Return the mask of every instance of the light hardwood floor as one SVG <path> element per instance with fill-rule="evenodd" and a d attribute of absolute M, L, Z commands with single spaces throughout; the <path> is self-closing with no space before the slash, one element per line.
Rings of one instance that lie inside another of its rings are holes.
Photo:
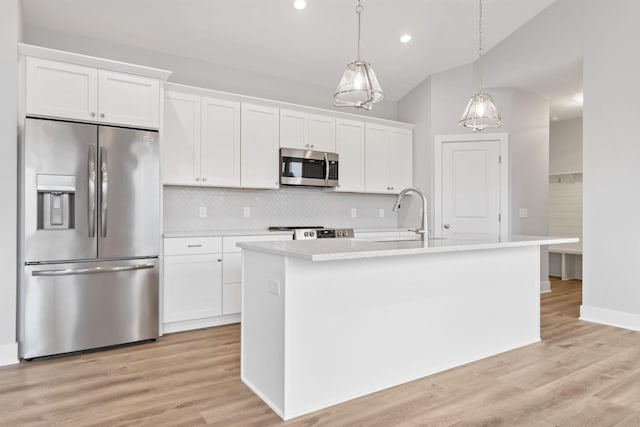
<path fill-rule="evenodd" d="M 581 282 L 553 280 L 552 293 L 541 296 L 542 342 L 370 395 L 284 423 L 239 380 L 239 326 L 235 325 L 165 336 L 154 343 L 38 361 L 0 368 L 0 425 L 81 425 L 138 425 L 161 426 L 167 425 L 272 426 L 280 425 L 321 426 L 498 426 L 640 426 L 640 333 L 584 322 L 577 320 L 581 296 Z"/>

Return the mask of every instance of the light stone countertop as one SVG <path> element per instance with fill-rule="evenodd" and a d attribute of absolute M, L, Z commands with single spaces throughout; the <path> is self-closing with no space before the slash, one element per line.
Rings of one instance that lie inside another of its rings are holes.
<path fill-rule="evenodd" d="M 354 239 L 320 239 L 299 241 L 295 240 L 285 241 L 242 243 L 236 245 L 243 249 L 284 256 L 298 257 L 312 261 L 326 261 L 421 254 L 517 247 L 571 243 L 578 242 L 578 238 L 543 236 L 521 236 L 515 235 L 501 238 L 494 236 L 465 235 L 448 238 L 433 238 L 426 242 L 413 240 L 387 241 L 383 242 Z"/>
<path fill-rule="evenodd" d="M 293 231 L 270 231 L 266 229 L 222 229 L 220 230 L 194 231 L 187 231 L 165 232 L 163 235 L 164 238 L 199 237 L 237 236 L 266 235 L 282 235 L 293 234 Z M 412 231 L 407 228 L 387 227 L 383 227 L 379 228 L 355 228 L 354 233 L 395 232 L 401 232 Z M 327 227 L 330 228 L 341 228 L 339 227 Z"/>

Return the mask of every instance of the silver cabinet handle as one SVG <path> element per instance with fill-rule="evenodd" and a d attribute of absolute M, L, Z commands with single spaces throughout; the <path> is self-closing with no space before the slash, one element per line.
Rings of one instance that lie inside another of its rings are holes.
<path fill-rule="evenodd" d="M 51 270 L 32 271 L 32 276 L 61 276 L 74 275 L 93 274 L 117 272 L 155 268 L 153 263 L 148 264 L 126 265 L 122 266 L 106 267 L 83 268 L 79 269 Z"/>
<path fill-rule="evenodd" d="M 101 175 L 102 179 L 101 188 L 101 198 L 100 229 L 100 233 L 101 237 L 106 237 L 107 233 L 108 219 L 108 154 L 106 149 L 103 145 L 100 148 Z"/>
<path fill-rule="evenodd" d="M 451 227 L 450 224 L 445 224 L 442 226 L 446 229 L 449 229 Z"/>
<path fill-rule="evenodd" d="M 324 154 L 324 160 L 325 168 L 324 172 L 325 176 L 325 186 L 328 186 L 329 174 L 329 165 L 328 156 L 326 152 Z"/>
<path fill-rule="evenodd" d="M 100 118 L 104 118 L 105 116 L 104 112 L 103 114 L 102 112 L 100 115 Z"/>
<path fill-rule="evenodd" d="M 90 117 L 95 117 L 96 115 L 96 113 L 94 112 L 90 112 Z"/>
<path fill-rule="evenodd" d="M 190 248 L 196 248 L 204 246 L 201 244 L 190 244 L 186 246 Z"/>
<path fill-rule="evenodd" d="M 96 173 L 96 149 L 95 145 L 90 145 L 89 149 L 88 192 L 88 202 L 89 206 L 88 219 L 89 237 L 95 237 L 96 216 L 95 212 L 96 206 Z"/>

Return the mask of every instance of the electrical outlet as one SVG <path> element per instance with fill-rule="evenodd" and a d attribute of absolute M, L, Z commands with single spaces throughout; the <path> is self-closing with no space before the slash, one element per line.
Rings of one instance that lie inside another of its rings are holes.
<path fill-rule="evenodd" d="M 205 206 L 201 206 L 200 208 L 199 206 L 199 217 L 202 218 L 206 218 L 207 216 L 207 208 Z"/>
<path fill-rule="evenodd" d="M 379 216 L 380 218 L 384 218 L 385 216 L 385 210 L 381 208 L 380 210 L 379 208 Z"/>
<path fill-rule="evenodd" d="M 351 208 L 351 217 L 353 218 L 357 217 L 357 209 L 355 208 Z"/>
<path fill-rule="evenodd" d="M 528 209 L 526 208 L 520 208 L 519 211 L 519 217 L 522 218 L 528 218 Z"/>
<path fill-rule="evenodd" d="M 249 207 L 244 207 L 243 214 L 245 219 L 246 218 L 250 218 L 251 214 L 251 208 Z"/>

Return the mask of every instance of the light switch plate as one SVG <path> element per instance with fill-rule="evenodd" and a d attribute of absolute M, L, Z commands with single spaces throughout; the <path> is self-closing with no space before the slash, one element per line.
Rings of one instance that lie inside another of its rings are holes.
<path fill-rule="evenodd" d="M 357 209 L 355 208 L 351 208 L 351 217 L 353 218 L 357 217 Z"/>
<path fill-rule="evenodd" d="M 526 208 L 520 208 L 519 211 L 519 217 L 522 218 L 528 218 L 528 209 Z"/>
<path fill-rule="evenodd" d="M 269 280 L 268 284 L 269 286 L 269 292 L 275 295 L 280 295 L 280 282 L 276 280 Z"/>
<path fill-rule="evenodd" d="M 384 218 L 385 216 L 385 210 L 381 208 L 380 210 L 379 208 L 379 216 L 380 218 Z"/>
<path fill-rule="evenodd" d="M 200 208 L 199 206 L 199 217 L 202 218 L 206 218 L 207 216 L 207 208 L 205 206 L 201 206 Z"/>
<path fill-rule="evenodd" d="M 250 207 L 244 207 L 243 212 L 244 218 L 250 218 L 251 214 L 251 211 Z"/>

